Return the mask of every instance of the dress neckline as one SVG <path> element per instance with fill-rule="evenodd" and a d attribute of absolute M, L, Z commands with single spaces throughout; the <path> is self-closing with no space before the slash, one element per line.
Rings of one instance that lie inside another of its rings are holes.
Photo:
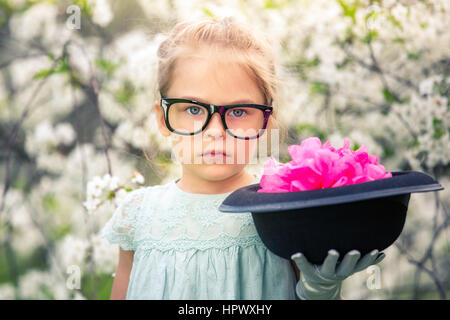
<path fill-rule="evenodd" d="M 224 193 L 215 194 L 193 193 L 187 192 L 181 189 L 177 184 L 177 182 L 182 178 L 176 178 L 178 179 L 173 179 L 170 183 L 173 189 L 178 195 L 197 199 L 212 200 L 223 198 L 231 194 L 231 193 L 235 191 L 232 191 Z M 254 174 L 255 179 L 253 180 L 251 184 L 257 183 L 259 182 L 259 178 L 255 175 Z"/>

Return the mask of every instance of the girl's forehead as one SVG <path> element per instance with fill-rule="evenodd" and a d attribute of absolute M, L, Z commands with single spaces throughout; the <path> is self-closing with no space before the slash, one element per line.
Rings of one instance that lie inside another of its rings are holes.
<path fill-rule="evenodd" d="M 184 54 L 179 56 L 176 63 L 176 66 L 181 67 L 188 67 L 193 64 L 199 64 L 211 66 L 213 68 L 224 68 L 243 69 L 245 66 L 241 63 L 239 61 L 238 57 L 229 50 L 221 51 L 210 51 L 203 49 L 196 51 L 189 50 Z"/>
<path fill-rule="evenodd" d="M 185 56 L 179 59 L 175 66 L 169 91 L 178 94 L 199 96 L 198 92 L 202 92 L 204 97 L 218 97 L 213 100 L 217 103 L 221 103 L 226 102 L 221 97 L 233 95 L 232 100 L 237 100 L 235 98 L 252 100 L 255 103 L 263 103 L 264 97 L 260 89 L 256 80 L 245 66 L 235 61 L 226 60 L 222 60 L 217 57 L 206 56 L 199 56 L 197 54 L 193 56 Z"/>
<path fill-rule="evenodd" d="M 184 68 L 203 68 L 203 71 L 207 71 L 211 74 L 215 73 L 222 74 L 226 71 L 237 73 L 248 72 L 249 66 L 244 61 L 243 54 L 239 51 L 224 47 L 203 45 L 191 48 L 184 49 L 177 59 L 174 67 L 179 69 Z"/>

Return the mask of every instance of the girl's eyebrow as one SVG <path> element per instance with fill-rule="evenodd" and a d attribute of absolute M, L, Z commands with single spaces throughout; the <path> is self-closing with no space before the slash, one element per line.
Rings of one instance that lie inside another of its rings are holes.
<path fill-rule="evenodd" d="M 226 105 L 241 104 L 255 104 L 255 102 L 247 99 L 240 99 L 242 100 L 237 100 L 229 103 Z M 199 101 L 203 102 L 204 100 L 199 98 L 188 96 L 184 96 L 180 98 L 183 99 L 185 99 Z"/>

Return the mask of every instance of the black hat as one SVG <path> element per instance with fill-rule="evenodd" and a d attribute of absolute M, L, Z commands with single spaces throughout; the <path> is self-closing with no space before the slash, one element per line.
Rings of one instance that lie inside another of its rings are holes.
<path fill-rule="evenodd" d="M 225 199 L 218 209 L 223 212 L 251 212 L 256 229 L 261 239 L 268 249 L 279 256 L 288 259 L 296 252 L 302 252 L 312 263 L 321 264 L 330 249 L 336 249 L 342 258 L 349 250 L 357 249 L 363 255 L 374 249 L 383 250 L 392 244 L 399 236 L 403 228 L 411 192 L 435 191 L 444 189 L 438 182 L 425 173 L 413 171 L 392 172 L 392 177 L 366 182 L 331 188 L 303 191 L 272 193 L 257 192 L 260 187 L 259 183 L 249 185 L 234 191 Z"/>

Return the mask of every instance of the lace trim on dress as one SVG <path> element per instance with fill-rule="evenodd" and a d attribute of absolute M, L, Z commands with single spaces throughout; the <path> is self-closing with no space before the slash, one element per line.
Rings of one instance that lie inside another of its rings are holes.
<path fill-rule="evenodd" d="M 144 256 L 154 250 L 158 250 L 163 252 L 172 250 L 179 251 L 195 250 L 220 249 L 225 249 L 232 246 L 247 247 L 255 245 L 260 246 L 264 246 L 258 235 L 254 235 L 240 238 L 232 237 L 225 234 L 221 234 L 215 238 L 207 241 L 203 240 L 199 240 L 182 238 L 174 240 L 166 241 L 147 239 L 138 242 L 135 256 Z"/>
<path fill-rule="evenodd" d="M 179 198 L 179 191 L 174 180 L 166 184 L 146 187 L 131 191 L 120 204 L 102 231 L 103 235 L 112 243 L 117 243 L 126 250 L 145 250 L 156 249 L 164 251 L 169 250 L 186 250 L 193 249 L 204 250 L 210 248 L 224 248 L 235 245 L 246 247 L 255 244 L 264 245 L 258 235 L 250 212 L 238 213 L 223 213 L 217 209 L 229 193 L 217 195 L 210 195 L 201 194 L 202 198 L 184 196 Z"/>

